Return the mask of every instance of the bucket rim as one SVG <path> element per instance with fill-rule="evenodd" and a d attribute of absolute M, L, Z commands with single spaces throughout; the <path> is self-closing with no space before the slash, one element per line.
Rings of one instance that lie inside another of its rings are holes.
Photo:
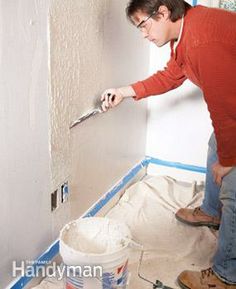
<path fill-rule="evenodd" d="M 74 253 L 80 253 L 88 256 L 95 257 L 100 257 L 102 256 L 115 254 L 127 249 L 132 241 L 131 232 L 130 234 L 130 238 L 124 238 L 125 245 L 120 248 L 120 247 L 117 249 L 113 251 L 105 253 L 88 253 L 76 250 L 64 242 L 62 238 L 63 231 L 72 224 L 75 223 L 77 223 L 86 219 L 92 219 L 90 218 L 97 219 L 104 219 L 116 222 L 125 226 L 128 230 L 130 232 L 129 228 L 128 227 L 125 223 L 120 222 L 114 219 L 112 219 L 105 217 L 80 217 L 80 218 L 73 220 L 63 226 L 64 227 L 60 230 L 59 239 L 59 245 L 61 249 L 61 243 L 67 249 L 71 250 Z"/>

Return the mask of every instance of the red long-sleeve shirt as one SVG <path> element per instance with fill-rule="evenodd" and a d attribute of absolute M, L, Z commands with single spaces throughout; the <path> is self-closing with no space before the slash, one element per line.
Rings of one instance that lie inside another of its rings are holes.
<path fill-rule="evenodd" d="M 184 20 L 184 25 L 182 35 L 179 43 L 175 51 L 173 49 L 173 42 L 171 42 L 172 51 L 171 56 L 166 68 L 162 71 L 159 71 L 145 80 L 133 84 L 132 86 L 136 93 L 136 100 L 152 95 L 156 95 L 164 93 L 181 85 L 187 78 L 201 88 L 210 113 L 217 141 L 217 151 L 220 164 L 224 166 L 236 166 L 236 13 L 227 11 L 220 9 L 209 8 L 201 6 L 197 6 L 188 10 Z"/>

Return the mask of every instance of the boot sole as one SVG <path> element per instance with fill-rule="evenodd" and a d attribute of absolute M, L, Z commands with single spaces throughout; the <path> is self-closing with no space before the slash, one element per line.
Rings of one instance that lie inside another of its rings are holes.
<path fill-rule="evenodd" d="M 176 215 L 175 216 L 178 221 L 179 221 L 188 225 L 194 226 L 196 227 L 205 226 L 209 228 L 211 228 L 215 230 L 219 230 L 219 226 L 221 225 L 212 223 L 196 222 L 190 222 L 183 219 Z"/>
<path fill-rule="evenodd" d="M 183 289 L 190 289 L 192 288 L 188 287 L 182 283 L 179 279 L 177 279 L 178 285 Z"/>

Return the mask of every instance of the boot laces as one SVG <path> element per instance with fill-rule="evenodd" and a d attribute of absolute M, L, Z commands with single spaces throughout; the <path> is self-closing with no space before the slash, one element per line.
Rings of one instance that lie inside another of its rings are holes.
<path fill-rule="evenodd" d="M 213 275 L 214 275 L 214 273 L 212 269 L 213 268 L 209 268 L 201 271 L 202 278 L 209 277 Z"/>
<path fill-rule="evenodd" d="M 201 211 L 200 207 L 196 207 L 193 212 L 193 215 L 198 215 L 199 211 L 200 213 Z"/>

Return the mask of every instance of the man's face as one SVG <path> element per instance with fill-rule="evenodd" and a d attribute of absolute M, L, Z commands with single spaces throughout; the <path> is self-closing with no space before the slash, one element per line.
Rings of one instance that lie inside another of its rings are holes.
<path fill-rule="evenodd" d="M 165 6 L 161 6 L 158 11 L 154 16 L 149 18 L 150 15 L 148 15 L 144 12 L 140 10 L 137 11 L 132 17 L 133 22 L 136 26 L 140 24 L 139 30 L 140 30 L 144 38 L 145 38 L 157 45 L 159 47 L 163 46 L 164 45 L 171 40 L 170 34 L 171 24 L 170 26 L 171 21 L 169 18 L 169 14 L 167 9 Z"/>

